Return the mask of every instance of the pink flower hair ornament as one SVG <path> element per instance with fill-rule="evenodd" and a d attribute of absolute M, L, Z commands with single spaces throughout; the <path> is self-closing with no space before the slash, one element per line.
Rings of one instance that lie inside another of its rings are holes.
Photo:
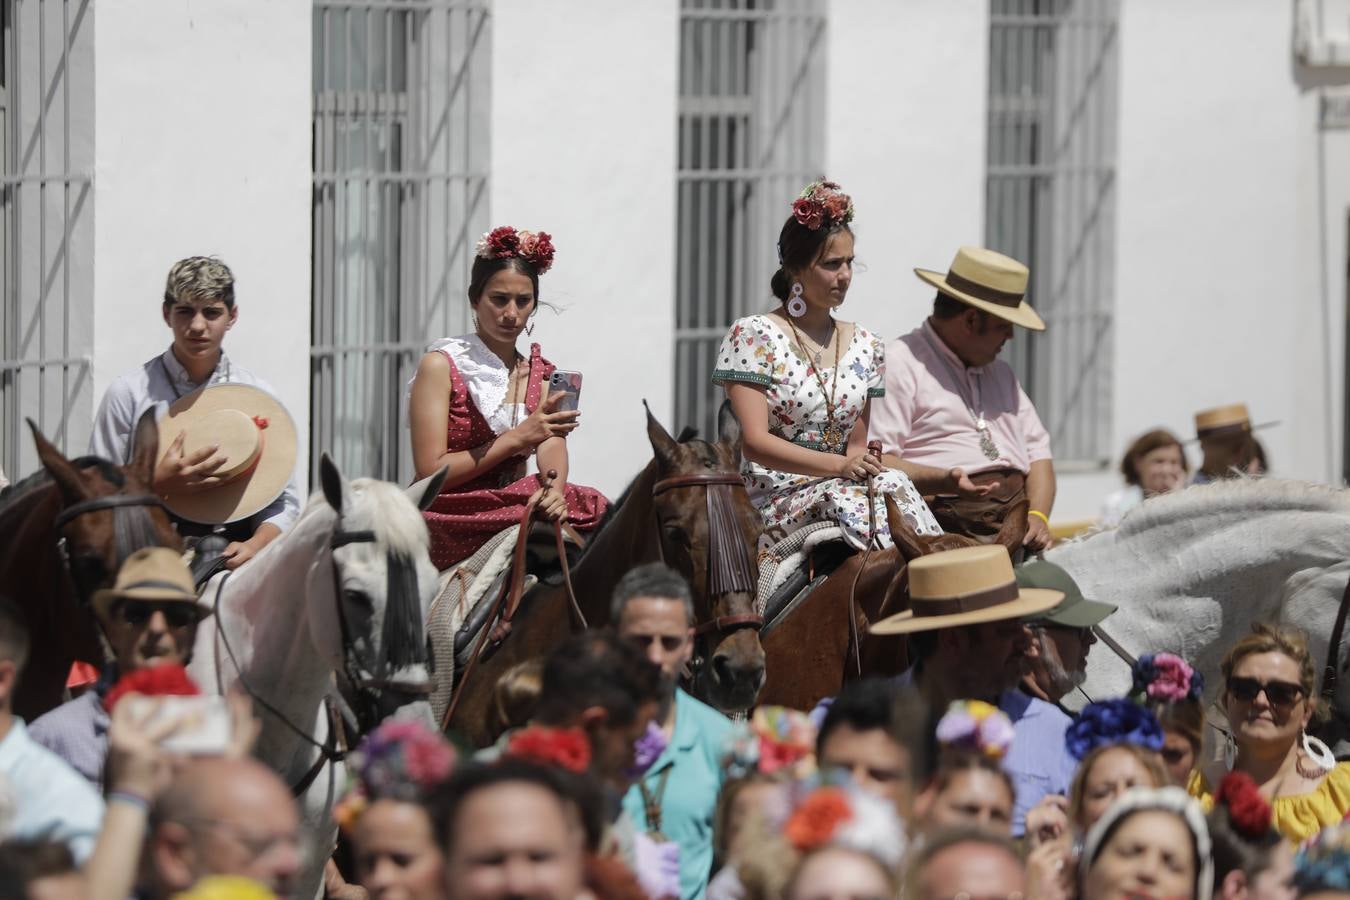
<path fill-rule="evenodd" d="M 1133 679 L 1130 695 L 1139 702 L 1158 701 L 1173 703 L 1189 700 L 1202 703 L 1204 684 L 1203 676 L 1179 656 L 1165 652 L 1154 654 L 1146 654 L 1139 657 L 1134 664 L 1132 673 Z"/>
<path fill-rule="evenodd" d="M 518 230 L 511 226 L 500 226 L 488 232 L 476 243 L 476 256 L 487 259 L 519 258 L 530 264 L 540 276 L 551 268 L 555 252 L 550 233 L 539 231 Z"/>
<path fill-rule="evenodd" d="M 964 700 L 953 702 L 938 724 L 936 734 L 938 742 L 945 747 L 971 750 L 995 760 L 1001 760 L 1011 746 L 1014 735 L 1013 726 L 1009 717 L 995 706 L 979 700 Z"/>
<path fill-rule="evenodd" d="M 854 208 L 851 198 L 843 192 L 837 183 L 823 179 L 810 183 L 792 203 L 793 216 L 798 223 L 811 230 L 818 230 L 824 227 L 834 227 L 850 224 L 854 215 Z"/>
<path fill-rule="evenodd" d="M 350 756 L 350 769 L 355 775 L 334 809 L 335 820 L 345 831 L 350 831 L 370 804 L 381 798 L 415 802 L 430 789 L 449 777 L 456 761 L 455 750 L 443 736 L 418 722 L 387 721 L 370 733 Z"/>

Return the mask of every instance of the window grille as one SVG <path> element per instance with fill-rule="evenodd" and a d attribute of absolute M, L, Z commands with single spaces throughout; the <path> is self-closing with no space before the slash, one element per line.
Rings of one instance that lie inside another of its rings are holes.
<path fill-rule="evenodd" d="M 317 473 L 320 454 L 327 451 L 345 472 L 407 482 L 412 474 L 403 393 L 428 342 L 468 330 L 468 310 L 464 295 L 476 241 L 487 225 L 489 13 L 485 2 L 464 0 L 314 0 L 313 257 L 311 376 L 311 474 Z"/>
<path fill-rule="evenodd" d="M 0 362 L 0 465 L 12 481 L 37 469 L 38 462 L 24 419 L 31 418 L 63 451 L 76 456 L 86 451 L 93 404 L 90 365 L 92 346 L 92 183 L 93 23 L 90 0 L 4 0 L 0 5 L 1 54 L 0 115 L 4 166 L 0 178 Z"/>
<path fill-rule="evenodd" d="M 1021 330 L 1005 351 L 1050 432 L 1057 459 L 1103 465 L 1111 456 L 1114 280 L 1116 119 L 1117 115 L 1118 0 L 991 0 L 989 79 L 986 233 L 987 245 L 1027 263 L 1032 273 L 1027 298 L 1047 322 L 1047 332 L 1030 336 Z"/>
<path fill-rule="evenodd" d="M 675 422 L 714 436 L 716 412 L 723 395 L 710 382 L 720 341 L 735 318 L 772 308 L 768 282 L 777 265 L 775 243 L 794 196 L 824 169 L 823 121 L 826 19 L 823 0 L 681 0 L 678 114 L 676 327 L 675 332 Z"/>

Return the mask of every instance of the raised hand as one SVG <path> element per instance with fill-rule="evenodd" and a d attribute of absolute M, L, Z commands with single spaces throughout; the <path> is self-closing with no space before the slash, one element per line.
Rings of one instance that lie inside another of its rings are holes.
<path fill-rule="evenodd" d="M 532 449 L 547 439 L 554 437 L 565 437 L 578 426 L 579 411 L 557 411 L 557 407 L 566 395 L 564 392 L 556 392 L 545 398 L 527 418 L 512 430 L 520 442 L 526 447 Z"/>

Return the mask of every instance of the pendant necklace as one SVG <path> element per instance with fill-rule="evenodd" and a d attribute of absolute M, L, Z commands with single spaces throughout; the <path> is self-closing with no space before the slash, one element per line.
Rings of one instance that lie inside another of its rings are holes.
<path fill-rule="evenodd" d="M 925 330 L 924 335 L 934 352 L 943 363 L 952 376 L 960 397 L 975 425 L 979 438 L 980 450 L 989 461 L 997 461 L 1000 457 L 1000 451 L 992 436 L 991 430 L 982 410 L 982 391 L 975 395 L 976 388 L 972 388 L 973 399 L 966 398 L 964 374 L 955 367 Z"/>
<path fill-rule="evenodd" d="M 840 366 L 839 353 L 839 345 L 840 329 L 835 325 L 834 330 L 834 347 L 835 357 L 833 369 L 831 389 L 827 393 L 825 382 L 820 372 L 820 354 L 816 355 L 815 364 L 812 369 L 826 405 L 826 424 L 822 431 L 822 443 L 827 451 L 833 453 L 842 453 L 845 446 L 844 434 L 835 421 L 835 398 L 837 394 L 837 379 Z M 807 352 L 801 334 L 789 316 L 787 322 L 792 331 L 798 347 L 805 356 Z"/>

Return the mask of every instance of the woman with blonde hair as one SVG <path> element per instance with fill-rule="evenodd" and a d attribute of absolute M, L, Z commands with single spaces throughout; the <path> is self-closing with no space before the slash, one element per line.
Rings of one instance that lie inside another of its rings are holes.
<path fill-rule="evenodd" d="M 1350 808 L 1350 763 L 1338 763 L 1325 744 L 1307 732 L 1308 727 L 1326 715 L 1316 691 L 1315 663 L 1308 648 L 1306 635 L 1299 630 L 1256 622 L 1249 634 L 1229 650 L 1221 665 L 1223 688 L 1219 701 L 1227 716 L 1230 730 L 1224 760 L 1231 769 L 1248 773 L 1272 804 L 1274 828 L 1288 840 L 1299 843 L 1326 826 L 1340 822 Z M 1212 766 L 1193 782 L 1190 791 L 1207 805 L 1212 804 L 1212 785 L 1219 783 L 1224 770 Z"/>

